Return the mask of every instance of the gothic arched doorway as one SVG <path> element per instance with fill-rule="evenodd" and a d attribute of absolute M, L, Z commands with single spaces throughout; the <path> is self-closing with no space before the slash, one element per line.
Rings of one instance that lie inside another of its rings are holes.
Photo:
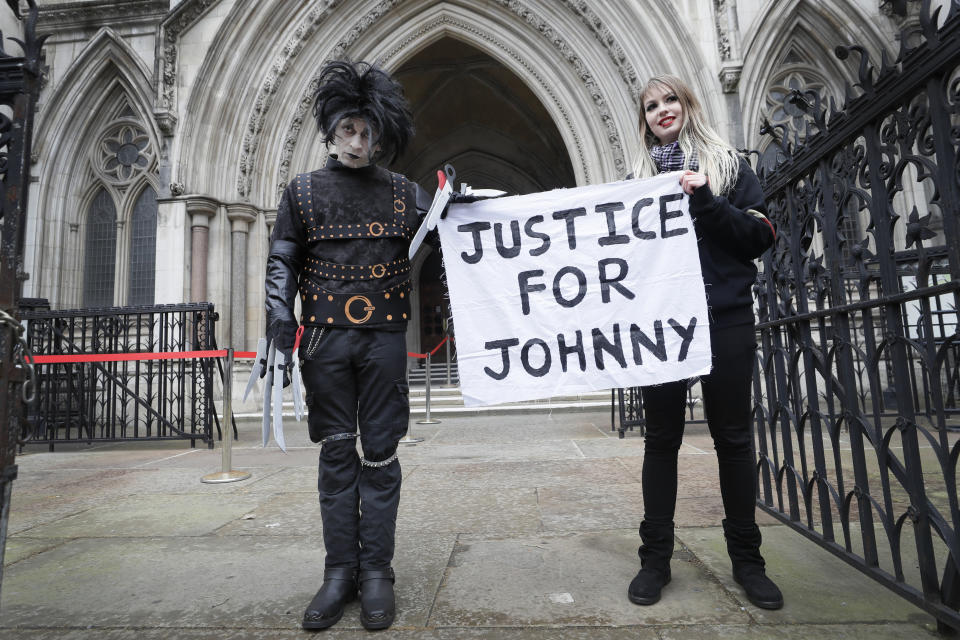
<path fill-rule="evenodd" d="M 559 131 L 536 94 L 518 77 L 496 59 L 466 43 L 447 36 L 424 48 L 392 73 L 403 85 L 413 109 L 417 134 L 408 150 L 391 168 L 408 176 L 432 194 L 437 186 L 436 171 L 449 161 L 457 171 L 457 189 L 463 183 L 482 188 L 497 188 L 512 194 L 521 194 L 575 186 L 574 170 Z M 442 269 L 439 256 L 433 251 L 424 260 L 415 283 L 415 316 L 408 337 L 408 345 L 422 352 L 433 348 L 442 338 L 441 314 L 447 313 L 444 287 L 440 279 Z M 433 358 L 441 362 L 446 357 L 442 348 Z"/>

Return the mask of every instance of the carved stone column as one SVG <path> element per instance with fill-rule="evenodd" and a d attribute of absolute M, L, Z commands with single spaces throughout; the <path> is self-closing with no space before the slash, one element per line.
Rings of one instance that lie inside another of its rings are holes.
<path fill-rule="evenodd" d="M 218 213 L 219 203 L 209 198 L 196 196 L 187 199 L 187 212 L 190 217 L 191 231 L 191 277 L 190 298 L 191 302 L 207 302 L 207 264 L 209 245 L 209 220 Z"/>
<path fill-rule="evenodd" d="M 246 309 L 247 289 L 246 285 L 247 255 L 247 246 L 249 227 L 257 219 L 258 209 L 248 204 L 227 204 L 227 215 L 231 223 L 231 280 L 230 309 L 231 345 L 236 349 L 244 349 L 246 336 Z"/>

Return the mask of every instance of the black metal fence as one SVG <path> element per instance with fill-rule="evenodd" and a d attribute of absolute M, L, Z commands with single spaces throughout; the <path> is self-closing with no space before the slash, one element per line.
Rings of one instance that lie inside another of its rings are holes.
<path fill-rule="evenodd" d="M 902 33 L 900 51 L 895 60 L 885 54 L 879 68 L 873 66 L 860 46 L 837 47 L 839 58 L 855 52 L 860 57 L 859 83 L 849 89 L 842 110 L 812 91 L 795 91 L 790 100 L 808 115 L 802 128 L 766 127 L 776 140 L 775 164 L 759 170 L 778 237 L 775 247 L 765 258 L 758 287 L 760 348 L 755 386 L 755 409 L 760 507 L 936 617 L 943 630 L 960 627 L 960 576 L 958 572 L 960 517 L 957 482 L 960 435 L 957 317 L 960 281 L 960 11 L 955 2 L 938 17 L 924 1 L 919 31 Z"/>
<path fill-rule="evenodd" d="M 18 433 L 24 418 L 25 402 L 32 395 L 31 368 L 24 360 L 26 351 L 22 336 L 22 327 L 15 317 L 22 291 L 22 282 L 28 276 L 23 271 L 24 241 L 30 184 L 31 148 L 35 106 L 41 83 L 41 51 L 46 36 L 36 37 L 38 10 L 35 0 L 27 0 L 24 7 L 22 2 L 8 2 L 3 11 L 11 11 L 22 20 L 22 33 L 4 35 L 18 35 L 22 56 L 8 54 L 9 39 L 0 37 L 0 197 L 0 217 L 2 221 L 2 236 L 0 240 L 0 577 L 1 581 L 8 518 L 13 482 L 17 475 L 15 460 Z"/>
<path fill-rule="evenodd" d="M 95 362 L 37 363 L 36 368 L 36 402 L 30 407 L 20 437 L 21 444 L 47 444 L 52 449 L 56 443 L 139 440 L 189 440 L 194 447 L 197 440 L 213 446 L 213 423 L 216 417 L 213 404 L 214 359 L 190 357 L 186 358 Z M 188 304 L 61 311 L 27 311 L 21 315 L 27 326 L 27 341 L 33 355 L 136 354 L 215 350 L 214 325 L 217 318 L 211 303 Z"/>

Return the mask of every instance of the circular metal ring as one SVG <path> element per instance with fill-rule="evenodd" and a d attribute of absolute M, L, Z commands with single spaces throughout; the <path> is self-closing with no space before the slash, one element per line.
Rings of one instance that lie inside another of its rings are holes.
<path fill-rule="evenodd" d="M 346 316 L 349 321 L 354 324 L 362 324 L 368 321 L 371 317 L 375 308 L 367 297 L 359 295 L 355 295 L 348 299 L 345 305 L 344 310 Z M 352 304 L 357 301 L 360 301 L 364 303 L 363 310 L 367 313 L 361 318 L 357 318 L 352 315 L 350 309 Z"/>
<path fill-rule="evenodd" d="M 375 278 L 382 278 L 385 274 L 385 266 L 382 264 L 376 264 L 371 267 L 371 275 Z"/>
<path fill-rule="evenodd" d="M 375 221 L 368 224 L 368 229 L 371 236 L 377 237 L 381 236 L 384 232 L 384 224 Z"/>
<path fill-rule="evenodd" d="M 405 213 L 405 202 L 400 199 L 395 199 L 394 204 L 396 214 L 397 213 Z"/>

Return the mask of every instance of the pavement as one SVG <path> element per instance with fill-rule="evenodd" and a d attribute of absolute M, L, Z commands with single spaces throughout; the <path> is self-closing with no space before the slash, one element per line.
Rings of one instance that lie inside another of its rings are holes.
<path fill-rule="evenodd" d="M 743 639 L 917 639 L 938 637 L 933 618 L 769 516 L 759 513 L 769 574 L 784 591 L 786 605 L 777 612 L 751 606 L 731 576 L 720 525 L 722 514 L 712 442 L 703 427 L 690 426 L 681 451 L 674 576 L 658 604 L 641 608 L 628 602 L 625 589 L 639 568 L 637 530 L 643 511 L 640 478 L 644 443 L 636 433 L 619 440 L 610 427 L 610 411 L 546 412 L 541 413 L 444 417 L 439 424 L 411 424 L 412 435 L 424 441 L 400 449 L 404 480 L 398 523 L 396 559 L 398 616 L 392 629 L 376 633 L 376 638 L 607 640 Z M 16 458 L 20 476 L 14 481 L 0 604 L 0 639 L 82 640 L 370 638 L 359 622 L 359 605 L 353 602 L 335 628 L 313 633 L 299 630 L 303 610 L 321 583 L 324 557 L 316 484 L 317 447 L 306 439 L 306 427 L 287 420 L 288 453 L 257 445 L 259 424 L 243 419 L 232 452 L 232 469 L 251 471 L 249 480 L 223 484 L 203 484 L 200 477 L 221 470 L 221 450 L 191 449 L 187 443 L 126 443 L 28 448 Z"/>

